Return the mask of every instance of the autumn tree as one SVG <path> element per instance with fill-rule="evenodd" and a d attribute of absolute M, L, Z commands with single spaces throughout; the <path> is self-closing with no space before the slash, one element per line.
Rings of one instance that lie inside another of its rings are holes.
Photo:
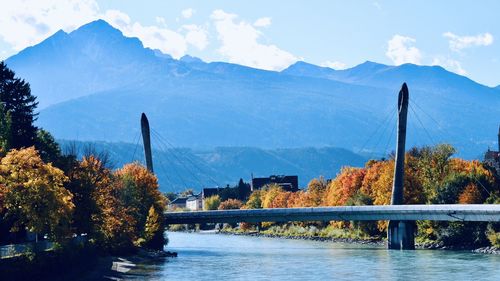
<path fill-rule="evenodd" d="M 219 195 L 214 195 L 204 199 L 204 201 L 203 206 L 204 210 L 216 210 L 218 209 L 220 204 L 221 204 L 221 200 Z"/>
<path fill-rule="evenodd" d="M 261 195 L 262 191 L 260 190 L 255 190 L 250 194 L 249 198 L 246 203 L 245 206 L 246 209 L 258 209 L 262 208 L 262 204 Z"/>
<path fill-rule="evenodd" d="M 128 164 L 115 172 L 116 181 L 120 181 L 123 186 L 122 200 L 129 209 L 136 222 L 136 237 L 145 237 L 145 231 L 146 223 L 151 206 L 155 212 L 162 214 L 165 209 L 165 198 L 158 188 L 158 182 L 156 176 L 150 172 L 144 167 L 135 162 L 131 164 Z M 163 236 L 163 223 L 157 226 L 157 231 L 161 232 L 161 236 Z"/>
<path fill-rule="evenodd" d="M 241 209 L 240 208 L 243 206 L 243 202 L 237 199 L 228 199 L 228 200 L 221 202 L 218 208 L 220 210 Z"/>
<path fill-rule="evenodd" d="M 366 171 L 365 169 L 361 168 L 343 167 L 339 175 L 335 179 L 331 181 L 327 188 L 325 201 L 326 205 L 333 206 L 340 206 L 345 205 L 347 201 L 357 193 L 361 188 Z"/>
<path fill-rule="evenodd" d="M 144 233 L 145 244 L 143 245 L 151 249 L 162 250 L 165 244 L 164 230 L 165 226 L 161 210 L 157 210 L 154 206 L 149 207 L 148 215 L 146 221 Z"/>
<path fill-rule="evenodd" d="M 96 230 L 96 243 L 105 250 L 113 253 L 117 253 L 129 251 L 134 248 L 134 242 L 138 238 L 136 229 L 137 223 L 136 218 L 133 216 L 134 208 L 127 205 L 124 199 L 126 193 L 123 181 L 114 179 L 114 176 L 112 182 L 104 188 L 97 189 L 95 199 L 100 212 L 94 219 L 99 223 L 95 224 Z"/>
<path fill-rule="evenodd" d="M 315 179 L 311 180 L 308 184 L 307 191 L 307 204 L 309 207 L 313 207 L 322 205 L 323 201 L 324 201 L 325 193 L 327 189 L 327 184 L 326 180 L 322 177 L 318 178 L 320 179 Z"/>
<path fill-rule="evenodd" d="M 1 190 L 5 212 L 5 218 L 14 222 L 10 231 L 17 231 L 23 228 L 39 234 L 48 234 L 51 238 L 59 240 L 69 235 L 69 225 L 74 205 L 72 202 L 72 194 L 62 186 L 68 180 L 61 170 L 43 162 L 34 147 L 19 150 L 13 149 L 0 161 L 0 176 Z"/>
<path fill-rule="evenodd" d="M 81 161 L 74 161 L 74 165 L 68 172 L 69 181 L 66 187 L 73 193 L 73 202 L 75 205 L 75 209 L 73 217 L 73 223 L 74 231 L 78 234 L 86 233 L 94 238 L 98 229 L 98 224 L 102 223 L 102 209 L 104 206 L 98 206 L 98 192 L 102 192 L 112 184 L 112 178 L 111 171 L 105 167 L 101 160 L 95 156 L 91 155 L 89 156 L 84 156 Z"/>

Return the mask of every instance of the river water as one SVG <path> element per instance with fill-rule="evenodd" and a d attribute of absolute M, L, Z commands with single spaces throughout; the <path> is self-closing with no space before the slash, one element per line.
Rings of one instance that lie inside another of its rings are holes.
<path fill-rule="evenodd" d="M 500 256 L 473 253 L 466 251 L 423 250 L 407 251 L 389 251 L 380 246 L 269 238 L 215 234 L 168 232 L 169 241 L 167 250 L 179 252 L 178 258 L 169 258 L 161 262 L 140 265 L 130 280 L 239 280 L 274 280 L 281 281 L 304 280 L 480 280 L 500 280 Z"/>

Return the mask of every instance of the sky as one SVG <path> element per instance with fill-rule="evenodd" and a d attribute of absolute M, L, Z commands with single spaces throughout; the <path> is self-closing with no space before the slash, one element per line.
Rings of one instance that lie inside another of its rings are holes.
<path fill-rule="evenodd" d="M 225 61 L 263 69 L 279 71 L 300 60 L 337 69 L 349 68 L 368 60 L 391 65 L 410 63 L 422 65 L 438 65 L 488 86 L 498 86 L 500 82 L 500 1 L 489 0 L 475 1 L 447 0 L 397 1 L 369 0 L 349 1 L 315 0 L 299 1 L 257 0 L 247 1 L 219 0 L 203 1 L 185 0 L 179 1 L 165 0 L 0 0 L 0 61 L 27 47 L 36 44 L 61 29 L 69 32 L 88 22 L 101 18 L 118 28 L 127 36 L 139 38 L 146 47 L 160 50 L 177 58 L 187 54 L 198 57 L 206 61 Z"/>

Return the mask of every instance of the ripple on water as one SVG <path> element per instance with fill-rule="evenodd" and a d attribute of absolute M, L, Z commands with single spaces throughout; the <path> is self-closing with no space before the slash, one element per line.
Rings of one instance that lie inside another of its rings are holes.
<path fill-rule="evenodd" d="M 136 279 L 153 281 L 160 280 L 271 280 L 282 281 L 305 280 L 450 280 L 500 280 L 500 257 L 496 255 L 475 254 L 467 251 L 419 250 L 413 251 L 388 251 L 383 246 L 322 242 L 314 241 L 226 235 L 172 232 L 168 234 L 170 242 L 167 249 L 180 253 L 178 258 L 170 258 L 162 263 L 140 265 L 139 275 L 131 276 L 130 280 Z"/>

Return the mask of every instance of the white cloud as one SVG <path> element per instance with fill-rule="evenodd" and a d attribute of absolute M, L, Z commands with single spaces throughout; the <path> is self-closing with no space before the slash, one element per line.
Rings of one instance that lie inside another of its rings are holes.
<path fill-rule="evenodd" d="M 456 73 L 460 75 L 466 75 L 467 73 L 462 67 L 460 62 L 456 60 L 450 58 L 442 57 L 437 57 L 433 59 L 432 65 L 438 65 L 448 70 Z"/>
<path fill-rule="evenodd" d="M 266 27 L 270 25 L 271 25 L 271 18 L 269 17 L 264 17 L 256 20 L 253 25 L 256 27 Z"/>
<path fill-rule="evenodd" d="M 400 65 L 406 63 L 420 64 L 422 56 L 420 50 L 412 45 L 417 41 L 413 38 L 404 36 L 396 34 L 388 42 L 388 48 L 386 52 L 386 56 L 396 65 Z"/>
<path fill-rule="evenodd" d="M 187 31 L 185 38 L 187 43 L 192 45 L 201 50 L 205 49 L 208 44 L 208 34 L 207 30 L 197 25 L 192 24 L 190 25 L 184 25 L 182 28 Z"/>
<path fill-rule="evenodd" d="M 221 55 L 227 58 L 230 62 L 244 65 L 252 67 L 270 70 L 281 70 L 300 59 L 288 52 L 281 49 L 274 45 L 267 45 L 259 42 L 262 33 L 251 24 L 242 20 L 238 20 L 238 15 L 226 13 L 222 10 L 216 10 L 212 13 L 211 18 L 214 22 L 218 37 L 221 42 L 221 47 L 217 50 Z"/>
<path fill-rule="evenodd" d="M 475 46 L 487 46 L 492 44 L 494 39 L 492 35 L 488 33 L 479 34 L 475 36 L 459 36 L 450 32 L 447 32 L 442 35 L 449 39 L 449 46 L 452 51 L 458 52 L 463 49 L 468 48 Z"/>
<path fill-rule="evenodd" d="M 321 62 L 321 66 L 327 67 L 338 70 L 346 69 L 347 67 L 347 65 L 345 63 L 337 61 L 326 61 L 322 63 Z"/>
<path fill-rule="evenodd" d="M 71 31 L 79 26 L 95 19 L 97 15 L 98 7 L 97 3 L 93 0 L 70 0 L 66 1 L 50 0 L 21 0 L 17 1 L 9 1 L 9 4 L 3 3 L 0 12 L 0 36 L 6 42 L 11 45 L 14 50 L 20 50 L 28 46 L 38 43 L 48 36 L 54 33 L 60 29 L 67 31 Z"/>
<path fill-rule="evenodd" d="M 126 36 L 137 37 L 143 42 L 144 46 L 160 50 L 171 55 L 175 58 L 182 57 L 190 46 L 202 50 L 208 45 L 206 30 L 200 26 L 192 25 L 187 25 L 179 30 L 172 30 L 167 27 L 165 19 L 161 17 L 156 18 L 158 25 L 152 25 L 146 26 L 132 20 L 127 14 L 117 10 L 111 10 L 101 11 L 95 0 L 69 0 L 65 1 L 55 0 L 22 0 L 18 1 L 12 1 L 7 5 L 3 5 L 0 11 L 0 37 L 7 43 L 11 45 L 14 50 L 18 51 L 24 48 L 38 43 L 60 29 L 69 32 L 88 22 L 101 18 L 122 31 Z M 190 10 L 191 16 L 195 10 Z"/>
<path fill-rule="evenodd" d="M 190 8 L 183 10 L 181 13 L 183 18 L 188 19 L 192 17 L 195 12 L 195 10 L 191 8 Z"/>

